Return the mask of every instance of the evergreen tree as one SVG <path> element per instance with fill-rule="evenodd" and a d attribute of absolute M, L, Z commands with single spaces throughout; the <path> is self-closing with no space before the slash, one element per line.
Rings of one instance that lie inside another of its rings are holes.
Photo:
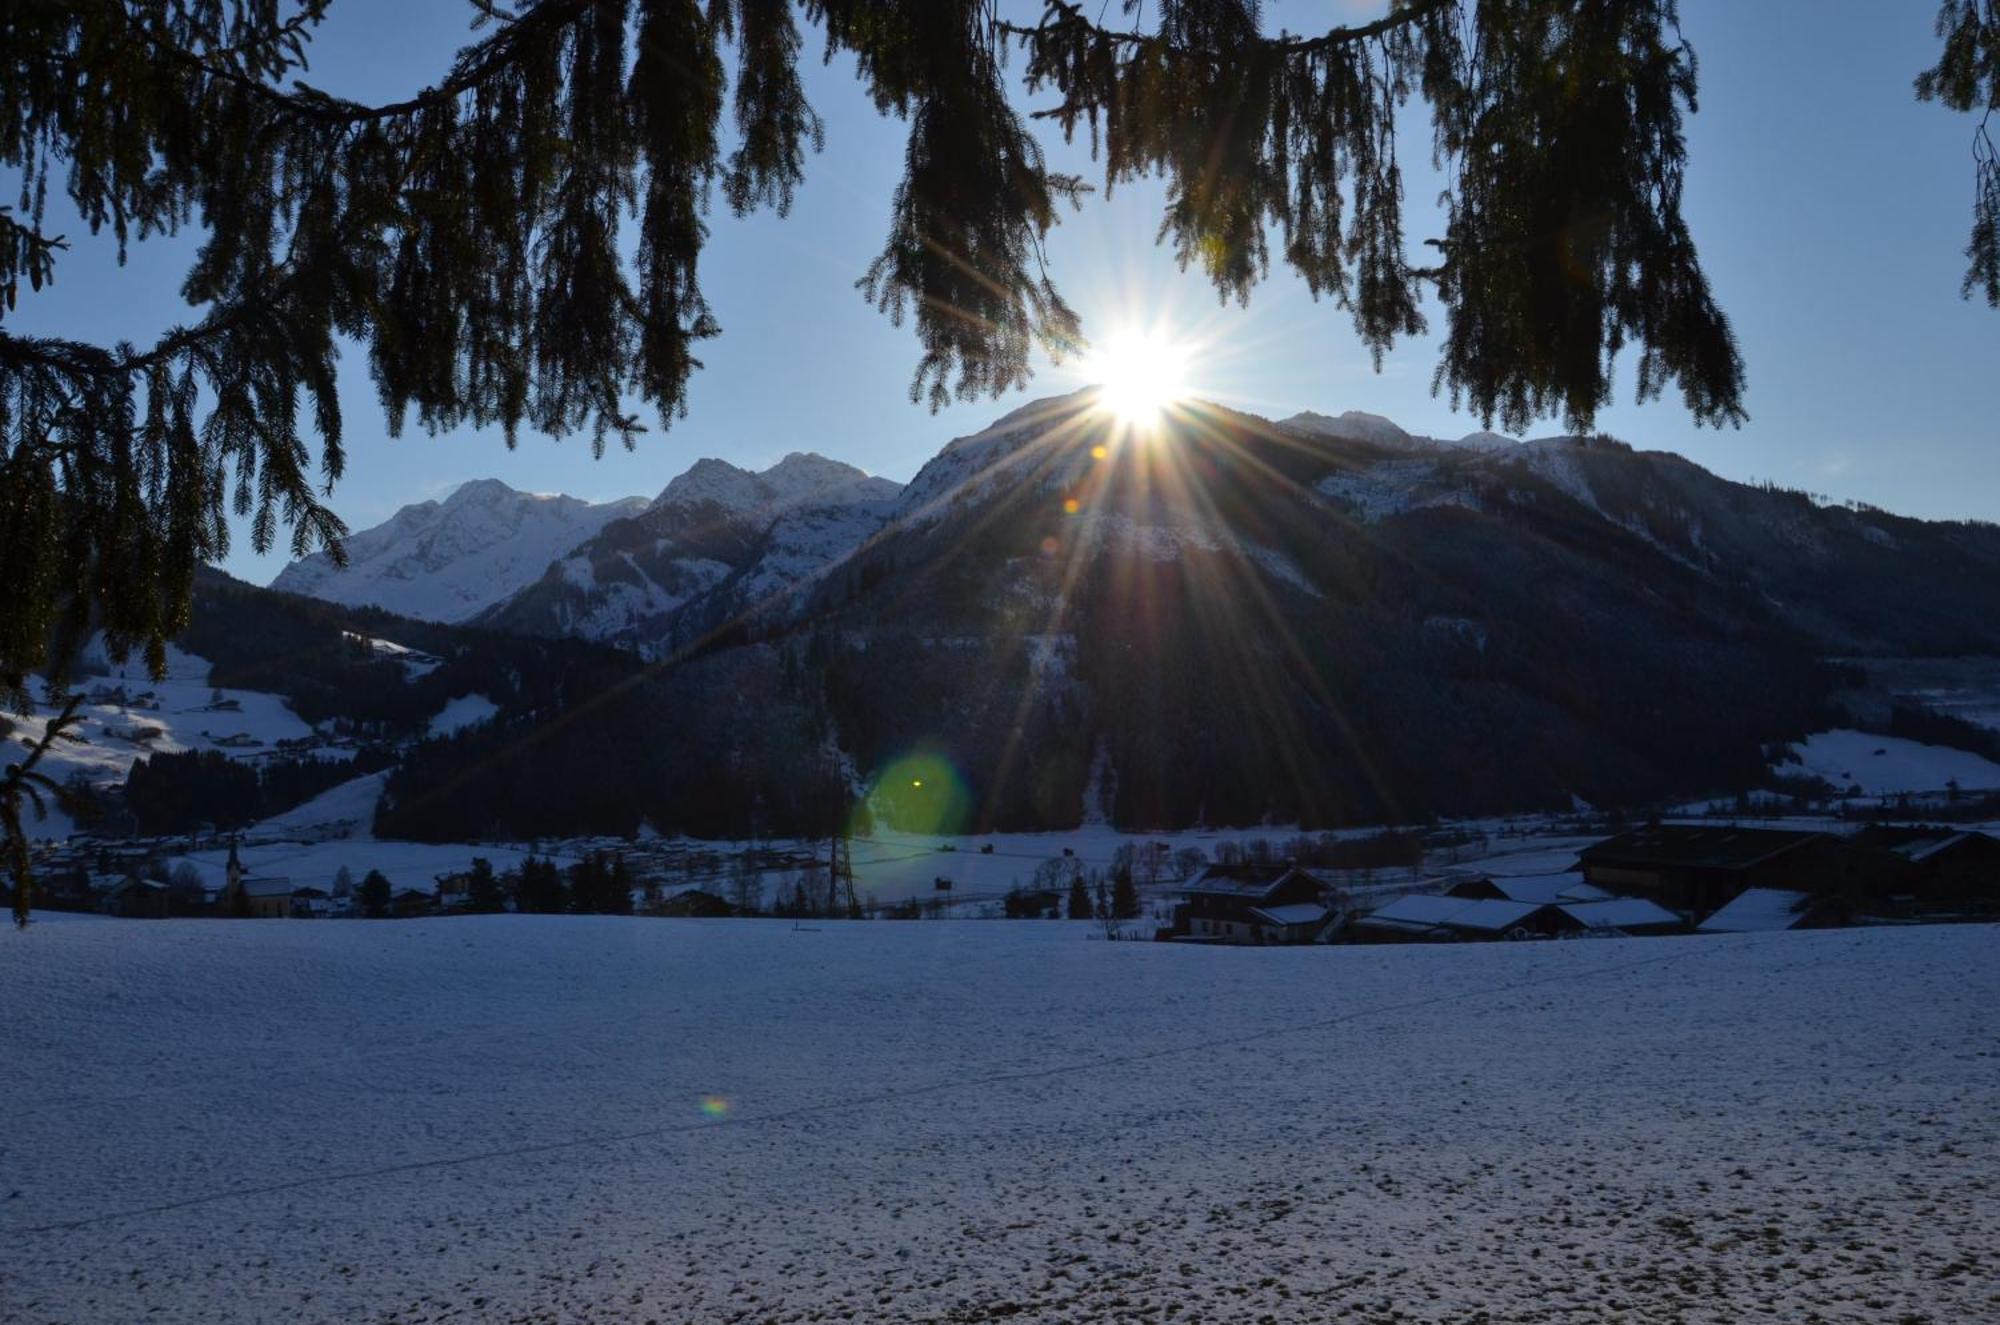
<path fill-rule="evenodd" d="M 467 885 L 467 910 L 476 913 L 496 913 L 505 910 L 505 894 L 488 858 L 476 857 L 471 862 Z"/>
<path fill-rule="evenodd" d="M 752 915 L 761 911 L 763 903 L 763 890 L 761 873 L 757 870 L 754 855 L 754 848 L 747 848 L 735 857 L 730 878 L 730 901 L 738 915 Z"/>
<path fill-rule="evenodd" d="M 632 893 L 635 885 L 632 872 L 622 854 L 612 854 L 606 874 L 605 910 L 607 914 L 630 915 L 633 911 Z"/>
<path fill-rule="evenodd" d="M 1140 898 L 1130 868 L 1123 868 L 1114 873 L 1110 907 L 1111 916 L 1118 919 L 1135 919 L 1141 915 Z"/>
<path fill-rule="evenodd" d="M 389 881 L 379 870 L 371 869 L 360 884 L 357 895 L 366 918 L 379 919 L 389 916 L 392 897 L 392 889 Z"/>
<path fill-rule="evenodd" d="M 1080 872 L 1071 877 L 1067 902 L 1067 917 L 1072 920 L 1093 918 L 1093 908 L 1089 890 Z"/>
<path fill-rule="evenodd" d="M 531 855 L 522 861 L 517 870 L 509 873 L 517 911 L 524 914 L 557 914 L 569 909 L 569 896 L 561 873 L 554 862 Z"/>
<path fill-rule="evenodd" d="M 1935 28 L 1944 45 L 1939 63 L 1918 76 L 1915 90 L 1920 100 L 1940 102 L 1953 110 L 1979 113 L 1973 139 L 1975 182 L 1972 232 L 1966 251 L 1969 263 L 1961 291 L 1968 298 L 1982 292 L 1990 306 L 2000 309 L 2000 152 L 1990 132 L 1991 117 L 2000 110 L 2000 0 L 1942 0 Z"/>

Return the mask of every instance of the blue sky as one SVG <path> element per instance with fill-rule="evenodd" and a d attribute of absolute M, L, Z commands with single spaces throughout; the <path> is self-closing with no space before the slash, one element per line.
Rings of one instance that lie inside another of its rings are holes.
<path fill-rule="evenodd" d="M 1683 29 L 1700 56 L 1700 113 L 1691 119 L 1687 215 L 1717 296 L 1733 321 L 1748 365 L 1750 422 L 1739 430 L 1697 429 L 1672 393 L 1643 407 L 1632 405 L 1629 372 L 1599 427 L 1640 447 L 1675 450 L 1730 478 L 1776 482 L 1930 518 L 2000 518 L 2000 312 L 1959 298 L 1972 190 L 1971 119 L 1913 100 L 1911 78 L 1936 57 L 1931 0 L 1682 0 Z M 360 354 L 342 374 L 350 464 L 332 505 L 356 529 L 476 476 L 594 499 L 654 493 L 701 455 L 759 468 L 794 450 L 814 450 L 903 481 L 950 438 L 976 430 L 1024 397 L 957 405 L 936 416 L 906 397 L 917 344 L 866 304 L 852 284 L 881 246 L 901 162 L 903 125 L 876 115 L 844 59 L 824 68 L 813 60 L 807 88 L 828 130 L 791 217 L 734 218 L 717 202 L 701 279 L 725 333 L 702 347 L 687 418 L 593 461 L 586 439 L 526 436 L 512 453 L 494 433 L 389 436 Z M 1346 316 L 1275 265 L 1246 308 L 1220 306 L 1211 287 L 1152 246 L 1162 193 L 1144 186 L 1090 199 L 1051 239 L 1053 273 L 1095 337 L 1135 320 L 1167 320 L 1205 346 L 1190 371 L 1204 395 L 1264 414 L 1359 409 L 1386 415 L 1414 431 L 1453 436 L 1482 426 L 1430 393 L 1435 340 L 1404 341 L 1375 373 Z M 27 298 L 8 324 L 17 331 L 142 342 L 192 316 L 178 296 L 189 239 L 135 245 L 127 268 L 71 225 L 76 245 L 50 290 Z M 435 80 L 466 35 L 464 7 L 446 0 L 339 0 L 315 47 L 309 82 L 359 99 L 392 99 Z M 1418 106 L 1403 143 L 1413 243 L 1433 233 L 1427 124 Z M 1306 32 L 1382 11 L 1380 0 L 1298 0 L 1268 5 L 1270 22 Z M 285 559 L 252 556 L 242 536 L 225 568 L 262 583 Z M 1077 371 L 1044 365 L 1030 396 L 1073 389 Z M 1051 164 L 1091 174 L 1087 155 L 1050 140 Z"/>

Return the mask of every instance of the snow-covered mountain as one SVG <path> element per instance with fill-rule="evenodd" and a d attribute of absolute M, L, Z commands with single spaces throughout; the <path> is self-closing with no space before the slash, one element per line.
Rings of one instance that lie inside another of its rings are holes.
<path fill-rule="evenodd" d="M 444 500 L 407 505 L 382 524 L 347 537 L 348 566 L 338 568 L 324 551 L 287 565 L 270 587 L 352 606 L 375 605 L 405 616 L 452 623 L 468 620 L 533 583 L 560 556 L 595 537 L 609 521 L 645 510 L 647 503 L 639 496 L 596 505 L 574 497 L 521 492 L 494 478 L 465 482 Z"/>
<path fill-rule="evenodd" d="M 758 473 L 715 458 L 703 458 L 673 480 L 647 508 L 615 521 L 548 567 L 546 573 L 483 615 L 482 625 L 538 635 L 568 635 L 624 645 L 657 656 L 725 621 L 760 613 L 780 614 L 795 597 L 883 526 L 901 486 L 814 453 L 794 453 Z"/>

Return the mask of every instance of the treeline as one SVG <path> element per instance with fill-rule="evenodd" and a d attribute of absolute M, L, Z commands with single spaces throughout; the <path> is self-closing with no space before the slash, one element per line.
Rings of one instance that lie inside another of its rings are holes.
<path fill-rule="evenodd" d="M 656 675 L 633 676 L 568 693 L 565 706 L 555 706 L 415 745 L 388 782 L 375 825 L 382 836 L 439 841 L 586 835 L 634 836 L 644 827 L 708 838 L 826 838 L 847 829 L 865 832 L 869 826 L 838 756 L 817 687 L 771 646 L 743 646 L 724 655 L 684 663 Z"/>
<path fill-rule="evenodd" d="M 1915 706 L 1892 705 L 1884 734 L 1925 744 L 1958 749 L 1979 755 L 1995 763 L 2000 763 L 2000 733 L 1950 714 Z"/>
<path fill-rule="evenodd" d="M 211 685 L 276 693 L 308 723 L 336 722 L 357 732 L 397 739 L 420 735 L 449 700 L 472 692 L 487 696 L 506 713 L 558 710 L 574 698 L 610 689 L 638 674 L 641 664 L 629 655 L 581 641 L 531 638 L 413 620 L 370 608 L 353 608 L 248 585 L 213 570 L 199 576 L 190 625 L 176 643 L 211 662 Z M 382 638 L 440 660 L 435 667 L 414 669 L 367 642 Z"/>
<path fill-rule="evenodd" d="M 550 859 L 530 855 L 508 871 L 497 873 L 488 858 L 473 858 L 467 871 L 440 879 L 440 887 L 466 894 L 461 910 L 471 913 L 497 913 L 509 910 L 531 914 L 633 914 L 635 880 L 622 854 L 594 851 L 566 869 Z M 376 918 L 388 914 L 386 890 L 372 899 L 365 887 L 360 896 L 365 914 Z"/>
<path fill-rule="evenodd" d="M 225 830 L 242 827 L 287 811 L 345 781 L 391 766 L 395 754 L 383 747 L 371 745 L 358 749 L 352 759 L 278 758 L 250 763 L 213 750 L 152 754 L 133 763 L 124 787 L 125 801 L 140 834 L 149 836 L 187 834 L 203 823 Z"/>

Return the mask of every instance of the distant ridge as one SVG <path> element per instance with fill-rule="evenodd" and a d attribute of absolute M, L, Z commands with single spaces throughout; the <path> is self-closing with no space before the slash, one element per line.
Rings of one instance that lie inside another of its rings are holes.
<path fill-rule="evenodd" d="M 596 505 L 571 496 L 524 493 L 491 478 L 466 481 L 443 500 L 404 506 L 382 524 L 350 535 L 345 542 L 349 565 L 338 568 L 324 551 L 287 565 L 270 587 L 350 606 L 375 605 L 405 616 L 448 623 L 464 622 L 511 596 L 540 576 L 552 560 L 597 534 L 607 522 L 646 508 L 639 496 Z"/>

